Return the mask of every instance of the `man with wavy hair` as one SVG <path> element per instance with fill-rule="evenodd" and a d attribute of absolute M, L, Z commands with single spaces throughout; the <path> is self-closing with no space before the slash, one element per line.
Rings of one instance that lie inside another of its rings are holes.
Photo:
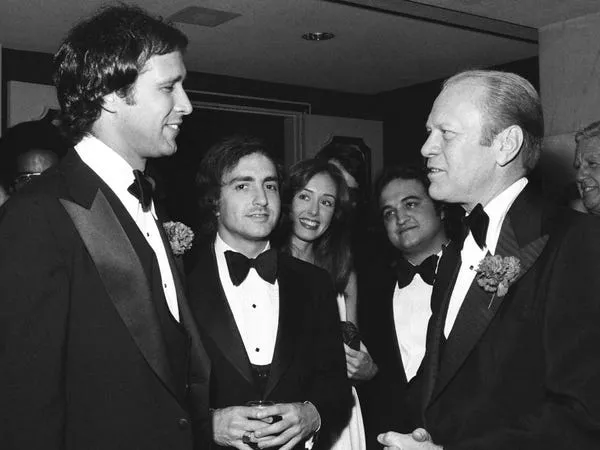
<path fill-rule="evenodd" d="M 188 307 L 174 260 L 152 200 L 152 183 L 143 173 L 148 159 L 173 154 L 177 148 L 175 140 L 184 117 L 193 110 L 182 85 L 186 72 L 182 57 L 188 40 L 179 30 L 135 7 L 121 5 L 100 10 L 96 15 L 72 28 L 55 56 L 55 82 L 63 115 L 62 122 L 75 147 L 58 165 L 42 174 L 11 198 L 0 214 L 0 368 L 0 447 L 4 449 L 184 449 L 203 448 L 204 425 L 209 426 L 207 393 L 208 361 Z"/>
<path fill-rule="evenodd" d="M 279 220 L 281 208 L 280 193 L 281 170 L 262 141 L 250 136 L 230 136 L 214 144 L 203 158 L 196 177 L 200 207 L 206 219 L 206 242 L 196 247 L 197 257 L 188 275 L 190 304 L 211 359 L 210 404 L 212 416 L 214 448 L 302 450 L 307 448 L 330 449 L 332 438 L 340 432 L 349 420 L 351 402 L 350 389 L 345 372 L 345 363 L 333 284 L 326 271 L 271 248 L 271 235 Z"/>

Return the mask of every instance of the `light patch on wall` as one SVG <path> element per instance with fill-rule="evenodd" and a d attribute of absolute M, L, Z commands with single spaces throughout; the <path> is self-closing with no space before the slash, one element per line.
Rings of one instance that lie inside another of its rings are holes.
<path fill-rule="evenodd" d="M 241 15 L 240 14 L 195 6 L 190 6 L 179 11 L 168 18 L 170 21 L 208 27 L 215 27 L 227 22 Z"/>

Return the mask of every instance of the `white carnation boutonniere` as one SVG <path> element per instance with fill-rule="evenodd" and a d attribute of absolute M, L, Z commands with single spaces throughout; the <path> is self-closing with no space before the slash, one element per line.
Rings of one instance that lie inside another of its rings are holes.
<path fill-rule="evenodd" d="M 167 236 L 174 255 L 181 256 L 192 247 L 192 243 L 194 238 L 194 234 L 190 227 L 180 222 L 169 221 L 162 224 Z"/>
<path fill-rule="evenodd" d="M 487 292 L 494 292 L 487 309 L 489 309 L 492 305 L 495 296 L 502 297 L 507 294 L 509 287 L 517 278 L 520 272 L 521 267 L 519 258 L 511 256 L 503 257 L 499 255 L 488 255 L 478 264 L 476 278 L 479 285 Z"/>

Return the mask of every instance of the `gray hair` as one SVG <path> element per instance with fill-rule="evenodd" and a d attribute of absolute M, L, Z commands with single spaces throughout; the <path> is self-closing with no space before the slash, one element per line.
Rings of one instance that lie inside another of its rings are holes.
<path fill-rule="evenodd" d="M 524 78 L 516 74 L 507 72 L 486 70 L 467 70 L 459 73 L 451 77 L 444 82 L 443 89 L 466 80 L 473 80 L 481 83 L 486 89 L 486 94 L 481 103 L 482 114 L 484 118 L 482 133 L 481 145 L 490 146 L 497 135 L 509 126 L 518 125 L 523 131 L 522 160 L 526 172 L 530 172 L 537 165 L 541 152 L 541 146 L 544 134 L 543 114 L 539 95 L 531 83 Z"/>

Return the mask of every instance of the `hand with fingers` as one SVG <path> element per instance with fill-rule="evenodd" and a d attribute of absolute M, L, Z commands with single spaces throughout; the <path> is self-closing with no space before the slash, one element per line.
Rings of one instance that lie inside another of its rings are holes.
<path fill-rule="evenodd" d="M 431 436 L 424 428 L 417 428 L 410 434 L 403 434 L 391 431 L 381 434 L 377 438 L 378 442 L 383 445 L 384 450 L 442 450 L 444 448 L 433 443 Z"/>
<path fill-rule="evenodd" d="M 259 448 L 270 448 L 275 447 L 284 450 L 291 450 L 299 443 L 308 439 L 319 429 L 321 422 L 320 416 L 315 406 L 309 402 L 303 403 L 282 403 L 262 408 L 257 418 L 261 420 L 277 416 L 282 419 L 254 432 L 254 436 Z"/>
<path fill-rule="evenodd" d="M 372 358 L 363 342 L 361 341 L 359 350 L 354 350 L 345 344 L 344 345 L 346 360 L 347 374 L 349 379 L 360 381 L 367 381 L 372 379 L 378 372 L 378 368 Z"/>
<path fill-rule="evenodd" d="M 213 438 L 214 442 L 222 446 L 234 447 L 240 450 L 251 450 L 259 447 L 255 447 L 256 440 L 254 434 L 256 431 L 268 426 L 269 424 L 261 420 L 258 416 L 262 408 L 251 406 L 234 406 L 215 410 L 212 417 L 213 427 Z"/>

